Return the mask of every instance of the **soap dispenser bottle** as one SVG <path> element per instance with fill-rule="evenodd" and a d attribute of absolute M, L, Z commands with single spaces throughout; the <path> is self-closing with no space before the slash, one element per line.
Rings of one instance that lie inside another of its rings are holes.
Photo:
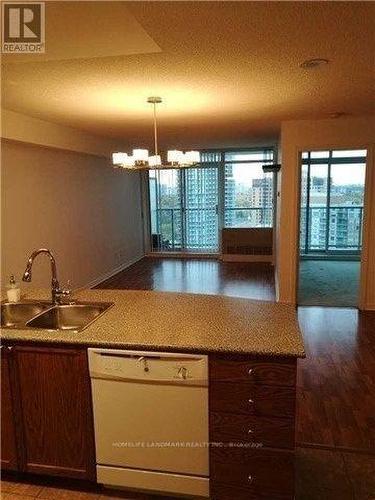
<path fill-rule="evenodd" d="M 20 287 L 18 283 L 16 283 L 14 275 L 11 275 L 10 278 L 9 283 L 7 287 L 7 297 L 9 302 L 19 302 L 20 300 L 21 292 Z"/>

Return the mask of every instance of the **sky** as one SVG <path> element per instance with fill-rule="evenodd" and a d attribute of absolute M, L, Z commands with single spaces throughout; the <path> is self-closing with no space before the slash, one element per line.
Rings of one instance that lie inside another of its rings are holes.
<path fill-rule="evenodd" d="M 334 185 L 350 185 L 355 184 L 360 185 L 364 185 L 365 181 L 365 163 L 354 163 L 352 164 L 332 164 L 331 171 L 332 180 Z M 261 178 L 265 175 L 262 170 L 262 166 L 265 162 L 241 164 L 233 164 L 233 177 L 237 183 L 247 185 L 251 188 L 253 179 L 257 178 Z M 177 185 L 178 179 L 178 171 L 174 169 L 169 170 L 164 170 L 160 172 L 160 177 L 161 183 L 170 186 Z M 327 177 L 328 165 L 311 165 L 311 175 L 318 177 Z M 270 177 L 273 174 L 265 174 Z"/>
<path fill-rule="evenodd" d="M 237 183 L 239 183 L 247 185 L 252 186 L 252 180 L 256 178 L 263 178 L 264 174 L 261 168 L 264 162 L 258 163 L 244 164 L 240 164 L 233 165 L 233 177 Z M 177 185 L 177 177 L 178 173 L 177 170 L 165 170 L 160 173 L 160 177 L 161 183 L 170 186 Z M 267 176 L 271 176 L 273 174 L 267 174 Z"/>
<path fill-rule="evenodd" d="M 265 177 L 271 177 L 273 174 L 264 174 L 262 168 L 264 162 L 257 164 L 253 164 L 255 163 L 249 164 L 233 165 L 233 177 L 237 183 L 239 183 L 250 186 L 251 188 L 253 179 L 257 179 Z"/>
<path fill-rule="evenodd" d="M 365 164 L 361 163 L 362 164 L 332 164 L 331 169 L 331 177 L 334 185 L 351 185 L 355 184 L 360 185 L 364 185 L 365 181 Z M 311 176 L 318 177 L 327 177 L 328 169 L 328 165 L 311 165 Z"/>

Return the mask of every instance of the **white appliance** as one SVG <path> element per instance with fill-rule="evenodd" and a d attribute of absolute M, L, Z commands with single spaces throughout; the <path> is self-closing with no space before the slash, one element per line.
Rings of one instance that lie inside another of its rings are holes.
<path fill-rule="evenodd" d="M 166 353 L 89 348 L 88 353 L 92 391 L 96 447 L 97 481 L 107 486 L 205 497 L 209 497 L 208 398 L 208 358 L 203 355 Z"/>

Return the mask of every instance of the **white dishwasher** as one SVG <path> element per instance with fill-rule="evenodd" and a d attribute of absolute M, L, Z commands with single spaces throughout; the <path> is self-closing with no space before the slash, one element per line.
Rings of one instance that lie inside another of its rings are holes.
<path fill-rule="evenodd" d="M 166 493 L 209 497 L 208 405 L 208 360 L 206 355 L 166 353 L 89 348 L 88 353 L 92 389 L 98 482 L 108 486 Z"/>

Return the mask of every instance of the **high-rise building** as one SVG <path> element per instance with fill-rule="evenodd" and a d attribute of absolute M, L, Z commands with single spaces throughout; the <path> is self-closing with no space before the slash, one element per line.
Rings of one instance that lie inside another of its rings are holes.
<path fill-rule="evenodd" d="M 236 215 L 236 211 L 234 210 L 236 207 L 236 184 L 235 180 L 233 176 L 233 166 L 230 164 L 225 164 L 225 179 L 224 206 L 225 204 L 224 221 L 225 227 L 231 227 L 235 225 Z"/>
<path fill-rule="evenodd" d="M 354 251 L 360 249 L 361 243 L 362 214 L 363 206 L 362 200 L 363 192 L 363 186 L 359 185 L 344 186 L 331 184 L 329 188 L 330 193 L 328 201 L 327 177 L 312 176 L 308 185 L 307 176 L 303 175 L 301 186 L 301 207 L 305 209 L 301 211 L 300 230 L 300 244 L 302 253 L 313 251 L 339 250 Z M 306 210 L 307 194 L 309 187 L 309 204 L 308 213 Z M 306 243 L 306 235 L 308 235 L 308 240 Z"/>
<path fill-rule="evenodd" d="M 272 177 L 264 177 L 262 178 L 253 179 L 252 183 L 251 194 L 252 207 L 255 209 L 252 212 L 252 222 L 255 227 L 263 227 L 272 226 L 272 214 L 273 192 L 273 181 Z"/>
<path fill-rule="evenodd" d="M 186 169 L 185 174 L 185 210 L 186 232 L 186 247 L 189 249 L 217 249 L 218 245 L 217 211 L 218 195 L 218 173 L 216 168 L 211 168 L 197 169 Z"/>

